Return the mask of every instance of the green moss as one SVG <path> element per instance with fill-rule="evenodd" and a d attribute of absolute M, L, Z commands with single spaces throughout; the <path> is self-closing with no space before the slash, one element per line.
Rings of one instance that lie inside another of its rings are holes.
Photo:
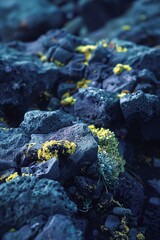
<path fill-rule="evenodd" d="M 118 178 L 120 172 L 124 171 L 124 166 L 125 162 L 123 158 L 120 155 L 118 151 L 118 142 L 115 136 L 115 134 L 108 129 L 100 128 L 95 128 L 95 126 L 93 125 L 89 125 L 91 126 L 88 126 L 92 132 L 98 139 L 98 165 L 100 174 L 103 178 L 106 185 L 114 185 L 114 184 Z"/>

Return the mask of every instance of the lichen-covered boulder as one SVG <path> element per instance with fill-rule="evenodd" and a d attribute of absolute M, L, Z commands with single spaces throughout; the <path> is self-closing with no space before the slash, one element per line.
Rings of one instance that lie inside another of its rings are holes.
<path fill-rule="evenodd" d="M 57 214 L 71 215 L 76 212 L 76 208 L 75 204 L 68 199 L 66 194 L 64 190 L 58 182 L 46 179 L 39 179 L 35 177 L 31 177 L 27 176 L 28 177 L 17 177 L 12 180 L 7 182 L 0 185 L 0 234 L 2 235 L 3 233 L 11 228 L 19 228 L 25 224 L 29 221 L 34 217 L 41 215 L 50 216 Z"/>
<path fill-rule="evenodd" d="M 47 161 L 54 157 L 58 158 L 59 164 L 60 175 L 63 179 L 67 179 L 74 176 L 79 172 L 82 167 L 91 165 L 97 158 L 97 153 L 98 145 L 93 136 L 91 132 L 85 124 L 79 123 L 81 124 L 75 124 L 71 126 L 63 128 L 55 132 L 47 134 L 32 134 L 30 144 L 24 148 L 24 153 L 21 159 L 21 164 L 24 166 L 23 162 L 27 162 L 27 164 L 34 162 L 38 162 Z"/>

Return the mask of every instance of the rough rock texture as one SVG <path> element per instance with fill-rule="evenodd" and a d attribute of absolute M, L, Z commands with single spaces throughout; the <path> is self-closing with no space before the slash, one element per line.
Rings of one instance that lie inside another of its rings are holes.
<path fill-rule="evenodd" d="M 18 177 L 8 182 L 0 185 L 0 203 L 1 207 L 0 214 L 0 230 L 0 235 L 11 228 L 18 228 L 24 225 L 28 221 L 29 221 L 34 217 L 40 215 L 50 216 L 57 213 L 69 215 L 73 214 L 76 210 L 75 204 L 68 199 L 64 190 L 59 183 L 51 180 L 44 179 L 40 180 L 34 177 Z"/>
<path fill-rule="evenodd" d="M 110 94 L 110 93 L 103 90 L 99 90 L 95 88 L 89 88 L 85 89 L 80 89 L 76 97 L 76 102 L 74 105 L 74 113 L 79 117 L 85 121 L 91 124 L 95 124 L 106 128 L 110 126 L 114 121 L 120 119 L 121 117 L 121 112 L 119 106 L 119 101 L 115 94 Z"/>
<path fill-rule="evenodd" d="M 77 240 L 81 240 L 81 232 L 78 232 L 74 226 L 70 218 L 62 215 L 58 215 L 58 214 L 54 216 L 49 218 L 48 222 L 47 222 L 42 231 L 35 239 L 36 240 L 41 240 L 45 239 L 47 240 L 51 239 L 56 240 L 70 239 L 72 240 L 76 239 Z"/>

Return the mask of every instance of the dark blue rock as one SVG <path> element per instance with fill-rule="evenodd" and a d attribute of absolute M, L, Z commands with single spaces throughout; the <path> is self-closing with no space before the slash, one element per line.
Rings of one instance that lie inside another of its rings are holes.
<path fill-rule="evenodd" d="M 77 230 L 73 224 L 73 223 L 70 218 L 63 215 L 57 214 L 54 216 L 49 218 L 48 222 L 46 224 L 42 230 L 42 232 L 38 234 L 35 240 L 44 240 L 42 239 L 51 240 L 69 240 L 67 239 L 74 240 L 82 240 L 81 233 L 81 232 Z"/>
<path fill-rule="evenodd" d="M 31 221 L 33 217 L 41 215 L 50 216 L 54 214 L 62 214 L 71 215 L 76 212 L 76 208 L 75 204 L 68 199 L 66 194 L 61 186 L 58 182 L 46 179 L 39 179 L 35 177 L 18 177 L 14 179 L 0 185 L 0 232 L 1 236 L 5 231 L 7 231 L 11 228 L 19 228 L 24 225 L 27 221 Z"/>
<path fill-rule="evenodd" d="M 98 89 L 90 87 L 86 89 L 80 89 L 77 95 L 76 96 L 76 101 L 74 105 L 74 113 L 81 119 L 91 124 L 94 124 L 106 128 L 110 126 L 117 121 L 121 119 L 121 112 L 119 104 L 119 100 L 116 95 L 116 94 L 111 93 L 101 89 Z"/>
<path fill-rule="evenodd" d="M 27 112 L 24 116 L 24 121 L 20 124 L 20 128 L 21 128 L 28 134 L 43 134 L 58 130 L 64 127 L 66 127 L 72 125 L 73 121 L 75 120 L 74 116 L 68 114 L 60 110 L 54 111 L 44 111 L 34 110 L 36 111 L 31 111 Z"/>

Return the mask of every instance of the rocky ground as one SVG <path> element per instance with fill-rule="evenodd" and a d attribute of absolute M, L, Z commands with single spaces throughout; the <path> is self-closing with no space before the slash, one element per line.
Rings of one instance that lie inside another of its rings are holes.
<path fill-rule="evenodd" d="M 100 0 L 74 0 L 70 1 L 60 0 L 29 0 L 25 2 L 20 0 L 7 0 L 0 2 L 0 13 L 1 17 L 0 28 L 0 239 L 5 240 L 143 240 L 160 240 L 160 83 L 160 0 Z"/>

